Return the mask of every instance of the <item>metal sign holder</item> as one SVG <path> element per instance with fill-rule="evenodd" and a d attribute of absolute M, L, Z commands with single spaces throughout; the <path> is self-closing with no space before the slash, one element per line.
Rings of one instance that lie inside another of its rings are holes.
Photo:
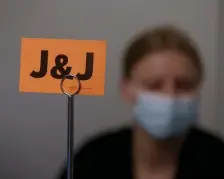
<path fill-rule="evenodd" d="M 62 93 L 68 96 L 68 113 L 67 134 L 67 179 L 73 179 L 73 159 L 74 141 L 74 96 L 78 94 L 80 92 L 81 88 L 81 83 L 79 79 L 76 76 L 72 75 L 65 75 L 61 81 L 60 86 Z M 66 92 L 65 91 L 63 87 L 64 82 L 66 79 L 70 79 L 70 80 L 74 79 L 77 81 L 78 85 L 77 91 L 71 94 L 70 94 Z"/>

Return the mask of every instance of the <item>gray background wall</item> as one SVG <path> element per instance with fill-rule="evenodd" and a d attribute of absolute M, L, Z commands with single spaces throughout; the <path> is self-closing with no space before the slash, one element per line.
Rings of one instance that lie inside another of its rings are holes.
<path fill-rule="evenodd" d="M 218 8 L 219 13 L 218 28 L 219 29 L 218 34 L 218 46 L 217 50 L 218 54 L 217 69 L 217 78 L 215 86 L 217 86 L 217 91 L 215 96 L 216 106 L 216 112 L 215 112 L 217 124 L 220 126 L 220 130 L 219 130 L 221 134 L 224 134 L 224 122 L 223 118 L 224 114 L 223 106 L 224 102 L 224 97 L 223 93 L 224 89 L 224 80 L 223 82 L 224 73 L 223 69 L 224 65 L 224 60 L 223 62 L 224 54 L 224 34 L 223 36 L 224 29 L 224 25 L 223 21 L 224 17 L 224 1 L 220 0 L 219 5 L 219 10 Z"/>
<path fill-rule="evenodd" d="M 26 179 L 49 179 L 53 177 L 65 158 L 66 146 L 66 97 L 61 95 L 35 94 L 18 93 L 20 54 L 20 36 L 33 37 L 87 39 L 106 39 L 108 44 L 106 86 L 105 96 L 101 97 L 78 96 L 75 101 L 75 143 L 78 144 L 89 136 L 100 131 L 117 126 L 124 123 L 130 119 L 130 113 L 125 105 L 121 101 L 117 87 L 119 80 L 120 57 L 124 44 L 132 35 L 146 27 L 164 23 L 174 23 L 186 29 L 198 43 L 204 58 L 207 69 L 207 76 L 203 91 L 200 123 L 211 130 L 224 131 L 224 125 L 221 121 L 222 109 L 215 107 L 222 102 L 217 92 L 219 88 L 218 81 L 218 67 L 222 68 L 218 61 L 218 55 L 224 51 L 219 49 L 219 27 L 219 0 L 213 0 L 127 0 L 115 0 L 111 1 L 99 0 L 19 0 L 1 0 L 0 5 L 0 52 L 1 56 L 0 79 L 0 179 L 7 179 L 21 178 Z M 85 106 L 88 111 L 81 110 Z"/>

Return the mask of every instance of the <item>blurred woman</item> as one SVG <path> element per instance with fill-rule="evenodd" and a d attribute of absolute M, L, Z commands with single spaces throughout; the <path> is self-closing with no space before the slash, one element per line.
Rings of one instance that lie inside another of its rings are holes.
<path fill-rule="evenodd" d="M 197 128 L 196 124 L 198 116 L 199 98 L 204 73 L 201 58 L 192 39 L 182 31 L 172 26 L 160 26 L 148 30 L 142 33 L 133 39 L 126 51 L 122 60 L 123 64 L 123 75 L 121 79 L 121 90 L 123 98 L 132 108 L 134 124 L 131 128 L 123 128 L 97 136 L 89 141 L 79 150 L 74 159 L 74 178 L 77 179 L 182 179 L 203 179 L 208 178 L 213 179 L 224 178 L 224 145 L 222 141 L 208 133 Z M 59 179 L 66 179 L 66 170 L 63 171 Z"/>

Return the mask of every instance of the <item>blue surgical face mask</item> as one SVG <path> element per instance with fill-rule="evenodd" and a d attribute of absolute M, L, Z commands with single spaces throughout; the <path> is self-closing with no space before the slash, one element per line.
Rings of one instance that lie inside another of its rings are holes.
<path fill-rule="evenodd" d="M 185 134 L 191 125 L 195 124 L 197 118 L 198 110 L 198 102 L 197 98 L 191 97 L 177 97 L 165 96 L 148 92 L 146 93 L 142 93 L 138 95 L 136 104 L 134 107 L 134 111 L 135 117 L 138 123 L 152 136 L 157 139 L 165 139 L 179 136 Z"/>

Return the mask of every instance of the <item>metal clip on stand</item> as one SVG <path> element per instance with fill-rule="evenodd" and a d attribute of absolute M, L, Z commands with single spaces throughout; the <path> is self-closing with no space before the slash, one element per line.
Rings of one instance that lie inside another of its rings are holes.
<path fill-rule="evenodd" d="M 61 90 L 64 94 L 68 96 L 68 114 L 67 139 L 67 179 L 73 179 L 73 158 L 74 140 L 74 95 L 76 95 L 80 92 L 81 88 L 81 84 L 79 80 L 76 76 L 72 75 L 66 75 L 62 80 L 60 86 Z M 74 79 L 76 80 L 78 84 L 77 91 L 74 93 L 70 94 L 65 92 L 64 87 L 63 89 L 63 84 L 65 80 L 66 79 L 70 79 L 70 80 Z"/>

